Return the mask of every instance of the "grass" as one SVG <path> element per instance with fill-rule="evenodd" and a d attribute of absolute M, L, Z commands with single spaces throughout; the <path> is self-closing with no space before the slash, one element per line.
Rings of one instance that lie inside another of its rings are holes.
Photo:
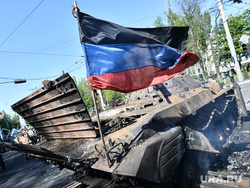
<path fill-rule="evenodd" d="M 250 79 L 250 71 L 243 70 L 242 72 L 244 80 L 246 80 Z M 218 80 L 215 74 L 212 78 L 215 80 L 220 81 L 218 82 L 223 83 L 223 80 L 222 79 Z M 226 83 L 230 83 L 230 78 L 228 74 L 226 76 Z M 234 74 L 234 80 L 237 81 L 238 79 L 238 78 L 237 74 Z"/>

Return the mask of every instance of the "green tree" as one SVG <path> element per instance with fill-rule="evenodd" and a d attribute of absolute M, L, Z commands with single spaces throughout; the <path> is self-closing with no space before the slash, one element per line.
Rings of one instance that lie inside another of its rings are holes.
<path fill-rule="evenodd" d="M 74 80 L 76 84 L 80 94 L 89 112 L 93 112 L 92 111 L 94 108 L 93 98 L 91 89 L 90 88 L 90 83 L 85 79 L 81 78 L 81 79 L 78 83 L 74 77 Z M 129 95 L 118 92 L 117 92 L 110 90 L 102 90 L 103 96 L 103 97 L 109 108 L 114 106 L 115 104 L 117 105 L 121 105 L 126 99 Z M 97 95 L 97 103 L 98 109 L 101 109 L 101 102 L 100 97 L 101 96 Z"/>
<path fill-rule="evenodd" d="M 18 115 L 16 114 L 15 114 L 12 116 L 9 114 L 4 113 L 4 118 L 0 119 L 0 126 L 3 128 L 9 129 L 11 130 L 13 128 L 19 129 L 20 127 L 20 120 Z"/>
<path fill-rule="evenodd" d="M 109 107 L 111 107 L 115 105 L 121 105 L 124 101 L 126 98 L 126 94 L 120 93 L 121 92 L 117 92 L 110 90 L 103 90 L 104 99 L 108 104 Z"/>
<path fill-rule="evenodd" d="M 168 13 L 165 12 L 166 17 L 167 17 L 169 27 L 170 26 L 186 26 L 187 24 L 186 20 L 183 18 L 184 17 L 180 15 L 182 14 L 175 13 L 172 11 L 170 2 L 169 1 L 169 0 L 168 1 Z"/>
<path fill-rule="evenodd" d="M 219 43 L 213 44 L 213 37 L 211 20 L 211 16 L 209 12 L 205 11 L 206 12 L 201 12 L 201 8 L 203 4 L 203 0 L 179 0 L 178 3 L 181 9 L 176 13 L 172 11 L 169 1 L 168 2 L 168 12 L 164 14 L 167 18 L 168 26 L 180 26 L 189 25 L 189 37 L 187 43 L 187 50 L 191 51 L 197 54 L 200 59 L 199 63 L 202 70 L 202 74 L 206 77 L 208 74 L 204 67 L 204 62 L 210 57 L 207 57 L 207 50 L 209 45 L 211 46 L 212 56 L 213 56 L 213 60 L 218 77 L 220 77 L 219 72 L 219 54 L 218 55 L 215 53 L 219 53 L 218 44 Z M 215 46 L 217 46 L 217 50 L 212 49 Z M 218 36 L 216 34 L 215 38 Z M 218 14 L 217 17 L 218 20 Z"/>
<path fill-rule="evenodd" d="M 81 78 L 79 82 L 76 81 L 76 79 L 74 79 L 78 89 L 83 101 L 86 106 L 88 110 L 88 111 L 92 111 L 92 110 L 94 107 L 94 105 L 92 97 L 92 92 L 90 88 L 90 84 L 86 79 L 82 78 Z M 97 101 L 97 104 L 99 104 L 99 101 Z"/>
<path fill-rule="evenodd" d="M 164 27 L 165 25 L 163 21 L 163 18 L 160 16 L 159 15 L 155 21 L 154 21 L 153 25 L 156 27 Z"/>
<path fill-rule="evenodd" d="M 13 128 L 21 129 L 19 128 L 21 128 L 19 115 L 15 114 L 13 114 L 12 118 L 12 122 Z"/>
<path fill-rule="evenodd" d="M 186 26 L 187 24 L 187 22 L 181 14 L 175 13 L 172 11 L 170 2 L 169 1 L 169 0 L 168 1 L 168 12 L 164 12 L 164 14 L 167 19 L 167 24 L 164 23 L 164 19 L 162 17 L 158 16 L 156 20 L 154 21 L 153 25 L 156 27 L 162 27 L 167 25 L 170 26 Z"/>
<path fill-rule="evenodd" d="M 220 75 L 219 68 L 220 62 L 219 58 L 220 56 L 220 52 L 218 40 L 217 33 L 217 25 L 218 13 L 215 17 L 215 31 L 213 35 L 211 35 L 212 26 L 211 23 L 211 17 L 209 13 L 205 11 L 203 15 L 199 14 L 197 15 L 199 19 L 199 22 L 203 29 L 206 34 L 206 38 L 211 48 L 210 48 L 212 55 L 213 59 L 213 63 L 214 63 L 217 76 L 217 79 L 220 79 Z M 213 37 L 216 39 L 216 43 L 214 45 L 213 40 L 212 36 Z M 217 53 L 216 55 L 216 51 L 217 49 Z M 215 46 L 217 47 L 214 47 Z"/>
<path fill-rule="evenodd" d="M 189 26 L 189 37 L 187 43 L 187 50 L 191 51 L 195 53 L 199 56 L 200 60 L 199 62 L 201 69 L 202 76 L 203 74 L 206 81 L 207 72 L 204 67 L 204 63 L 206 60 L 206 54 L 208 46 L 208 42 L 207 34 L 204 28 L 206 28 L 208 33 L 210 34 L 211 26 L 211 20 L 209 12 L 201 13 L 202 0 L 181 0 L 183 1 L 179 1 L 179 2 L 181 9 L 179 15 L 182 15 L 180 20 L 178 16 L 177 18 L 172 16 L 176 21 L 177 22 L 172 22 L 172 21 L 169 23 L 179 23 L 183 26 L 185 24 Z"/>
<path fill-rule="evenodd" d="M 250 10 L 246 10 L 240 15 L 231 17 L 231 18 L 227 20 L 228 25 L 229 27 L 230 33 L 232 37 L 235 49 L 236 50 L 236 54 L 240 55 L 242 52 L 241 45 L 239 40 L 240 38 L 243 34 L 250 35 Z M 227 63 L 230 62 L 231 54 L 228 44 L 224 27 L 223 23 L 220 23 L 218 27 L 218 36 L 221 49 L 221 58 L 220 56 L 221 61 L 223 61 Z"/>

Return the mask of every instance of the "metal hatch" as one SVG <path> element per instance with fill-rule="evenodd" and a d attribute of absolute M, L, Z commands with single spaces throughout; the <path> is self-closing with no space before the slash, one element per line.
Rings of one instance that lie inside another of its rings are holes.
<path fill-rule="evenodd" d="M 47 139 L 64 139 L 83 138 L 87 138 L 96 137 L 96 132 L 86 107 L 83 102 L 78 90 L 73 80 L 69 74 L 65 74 L 53 81 L 46 80 L 43 82 L 44 86 L 40 89 L 16 103 L 12 105 L 12 109 L 20 115 L 42 135 Z"/>

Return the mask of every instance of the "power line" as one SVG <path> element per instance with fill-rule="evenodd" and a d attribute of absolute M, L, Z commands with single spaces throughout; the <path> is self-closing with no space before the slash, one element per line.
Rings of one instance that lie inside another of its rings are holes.
<path fill-rule="evenodd" d="M 18 84 L 22 83 L 26 83 L 26 79 L 17 79 L 19 80 L 14 80 L 2 82 L 0 82 L 0 84 L 13 83 Z"/>
<path fill-rule="evenodd" d="M 238 9 L 243 9 L 239 7 L 233 5 L 233 4 L 234 3 L 225 5 L 225 7 L 229 7 L 227 6 L 232 7 Z"/>
<path fill-rule="evenodd" d="M 63 74 L 58 74 L 58 75 L 46 77 L 40 78 L 26 79 L 27 80 L 43 80 L 47 79 L 61 76 Z M 69 73 L 73 72 L 83 67 L 85 63 L 82 65 L 81 65 L 74 69 L 68 72 Z M 33 91 L 32 92 L 34 91 L 32 90 L 36 90 L 38 88 L 37 85 L 34 89 L 28 89 Z M 77 61 L 76 63 L 74 65 L 76 65 Z M 73 65 L 70 66 L 71 68 L 72 66 Z M 69 68 L 68 66 L 67 70 Z"/>
<path fill-rule="evenodd" d="M 0 77 L 0 79 L 15 80 L 18 78 L 12 78 Z"/>
<path fill-rule="evenodd" d="M 232 0 L 228 0 L 223 2 L 222 1 L 222 6 L 223 4 L 224 8 L 229 7 L 240 9 L 243 9 L 241 8 L 233 5 L 236 3 L 227 4 L 233 1 Z M 210 13 L 220 10 L 218 8 L 218 2 L 216 2 L 212 7 L 206 10 L 207 11 Z M 245 4 L 249 4 L 247 3 L 242 3 Z"/>
<path fill-rule="evenodd" d="M 32 81 L 37 80 L 43 80 L 52 78 L 61 76 L 63 74 L 59 74 L 57 75 L 45 77 L 35 78 L 29 78 L 25 80 L 31 80 L 29 81 L 34 80 Z M 82 64 L 81 66 L 74 69 L 68 72 L 68 73 L 75 72 L 73 71 L 77 70 L 83 66 Z"/>
<path fill-rule="evenodd" d="M 68 72 L 69 73 L 73 72 L 83 67 L 85 65 L 82 65 Z"/>
<path fill-rule="evenodd" d="M 224 8 L 228 6 L 239 9 L 242 9 L 235 6 L 231 6 L 236 3 L 231 3 L 231 5 L 227 3 L 229 3 L 233 0 L 228 0 L 223 2 L 222 1 L 222 5 L 224 5 Z M 218 2 L 216 2 L 212 7 L 207 10 L 207 11 L 211 13 L 211 12 L 215 12 L 215 11 L 219 10 L 218 7 Z"/>
<path fill-rule="evenodd" d="M 43 80 L 47 79 L 61 76 L 63 74 L 57 74 L 57 75 L 45 77 L 37 78 L 29 78 L 25 80 Z M 68 71 L 68 73 L 74 72 L 75 71 L 83 67 L 85 63 L 77 67 L 72 70 Z M 71 67 L 72 67 L 72 65 L 69 67 L 65 69 L 65 70 L 70 68 Z M 73 64 L 76 65 L 76 64 L 77 63 Z"/>
<path fill-rule="evenodd" d="M 63 70 L 70 70 L 66 72 L 70 73 L 73 72 L 74 72 L 74 71 L 79 69 L 85 65 L 85 63 L 80 61 L 84 60 L 83 59 L 83 58 L 79 60 L 72 65 L 68 67 L 65 69 Z M 45 77 L 35 78 L 29 78 L 25 80 L 43 80 L 47 79 L 61 76 L 61 74 L 57 74 L 57 75 Z M 19 80 L 16 78 L 0 77 L 0 79 L 13 80 Z M 80 65 L 76 63 L 79 63 L 80 62 L 84 64 L 80 64 Z"/>
<path fill-rule="evenodd" d="M 82 63 L 84 62 L 81 62 L 84 58 L 83 58 L 79 60 L 72 65 L 62 71 L 67 71 L 65 72 L 70 71 L 72 71 L 69 69 L 74 69 L 76 67 L 73 67 L 78 65 L 76 64 L 80 62 Z M 85 64 L 86 63 L 84 63 L 84 64 Z"/>
<path fill-rule="evenodd" d="M 76 41 L 75 37 L 74 39 L 66 39 L 64 40 L 51 42 L 42 44 L 38 44 L 33 46 L 25 47 L 26 48 L 22 47 L 21 50 L 24 51 L 22 50 L 26 51 L 30 51 L 34 52 L 41 51 L 48 49 L 50 49 L 56 46 L 60 46 Z M 13 49 L 10 51 L 14 50 L 12 51 L 18 51 L 21 49 L 19 48 L 17 49 Z M 58 47 L 57 48 L 58 50 Z"/>
<path fill-rule="evenodd" d="M 30 54 L 37 55 L 44 55 L 59 56 L 64 56 L 79 57 L 83 57 L 80 55 L 76 55 L 64 54 L 60 54 L 46 53 L 31 52 L 25 52 L 11 51 L 0 51 L 0 52 L 5 53 L 10 53 L 19 54 L 32 55 Z"/>
<path fill-rule="evenodd" d="M 24 22 L 32 15 L 32 13 L 45 1 L 43 0 L 31 11 L 31 13 L 20 23 L 8 37 L 1 43 L 0 47 L 2 47 L 5 42 L 13 35 Z"/>
<path fill-rule="evenodd" d="M 57 49 L 67 48 L 69 46 L 64 46 L 67 45 L 73 42 L 75 46 L 75 37 L 74 39 L 70 39 L 64 40 L 53 42 L 42 44 L 37 45 L 33 46 L 26 47 L 24 48 L 23 46 L 21 50 L 22 54 L 18 54 L 14 56 L 13 53 L 12 53 L 9 55 L 1 56 L 0 59 L 3 60 L 12 60 L 29 55 L 33 55 L 32 54 L 28 54 L 26 53 L 31 53 L 45 51 L 52 48 L 53 50 L 53 47 L 57 46 L 56 50 Z M 19 52 L 20 49 L 14 49 L 12 50 L 7 51 L 9 52 L 13 52 L 14 51 Z M 70 46 L 72 46 L 71 44 Z M 24 51 L 26 52 L 23 52 Z M 26 54 L 23 54 L 24 53 Z"/>
<path fill-rule="evenodd" d="M 63 74 L 60 74 L 52 76 L 37 78 L 29 78 L 25 80 L 31 80 L 29 81 L 34 80 L 43 80 L 47 79 L 61 76 Z"/>
<path fill-rule="evenodd" d="M 227 20 L 245 11 L 249 9 L 250 9 L 250 7 L 248 7 L 238 12 L 231 16 L 225 19 Z"/>
<path fill-rule="evenodd" d="M 130 22 L 129 22 L 123 25 L 126 25 L 133 24 L 143 21 L 145 22 L 145 20 L 151 19 L 157 16 L 159 16 L 165 13 L 161 13 L 159 14 L 158 14 L 144 18 Z"/>

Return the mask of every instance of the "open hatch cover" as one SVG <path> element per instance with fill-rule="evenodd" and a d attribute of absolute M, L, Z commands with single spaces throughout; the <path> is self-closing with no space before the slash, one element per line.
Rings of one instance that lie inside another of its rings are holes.
<path fill-rule="evenodd" d="M 45 86 L 40 89 L 16 103 L 12 105 L 12 109 L 20 115 L 32 126 L 37 130 L 40 135 L 42 135 L 47 139 L 58 139 L 91 138 L 96 137 L 96 132 L 86 107 L 83 102 L 78 90 L 73 80 L 69 74 L 65 74 L 53 81 L 44 80 L 43 85 Z"/>

